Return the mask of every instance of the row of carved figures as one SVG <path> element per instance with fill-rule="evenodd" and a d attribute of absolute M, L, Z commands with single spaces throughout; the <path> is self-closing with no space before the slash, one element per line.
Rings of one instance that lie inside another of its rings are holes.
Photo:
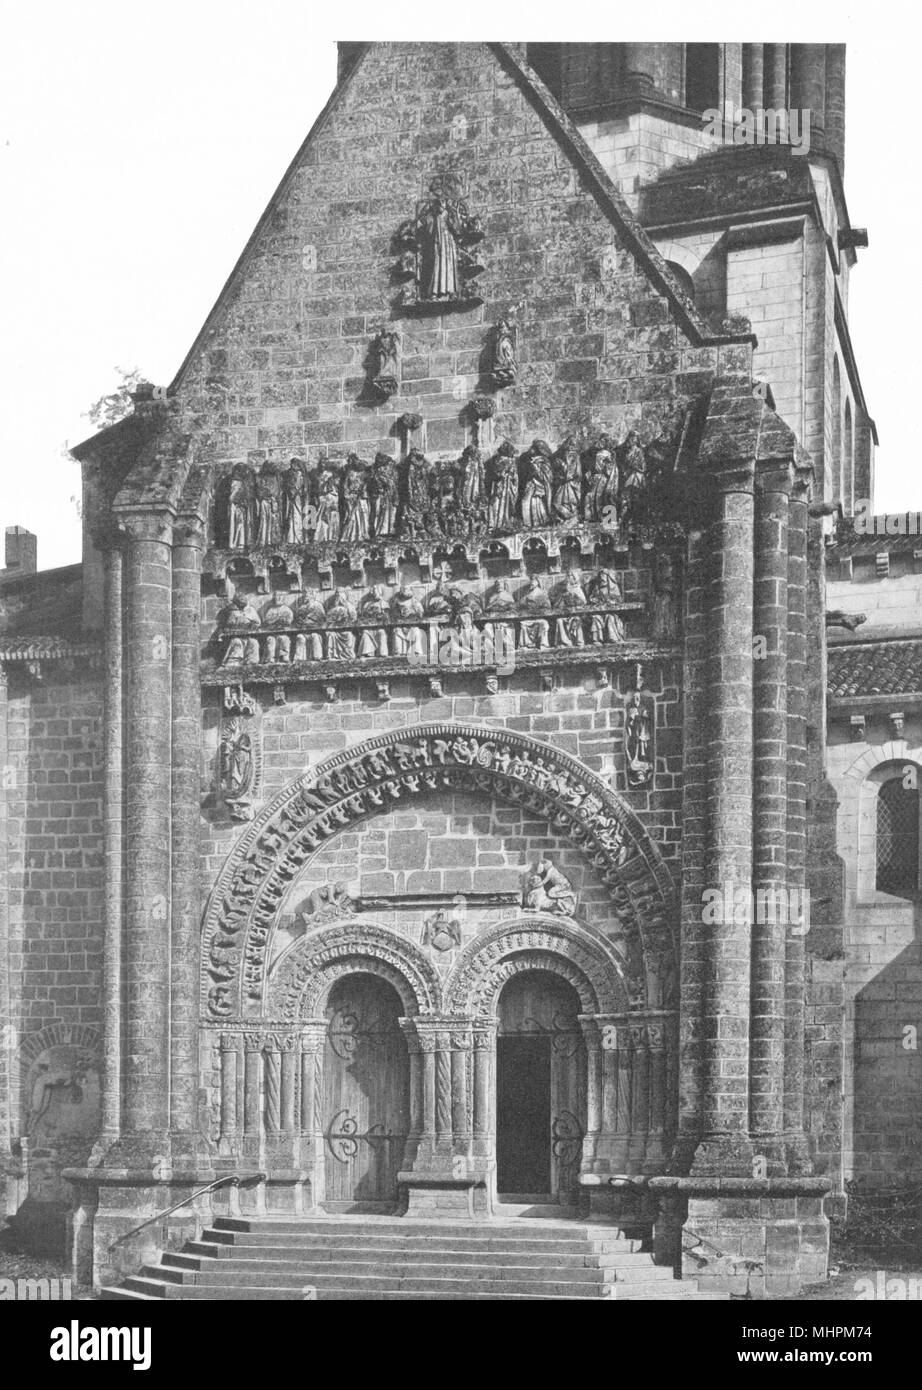
<path fill-rule="evenodd" d="M 342 465 L 323 458 L 313 467 L 294 457 L 285 468 L 268 459 L 257 473 L 246 464 L 236 465 L 225 482 L 219 507 L 223 532 L 219 537 L 229 549 L 263 548 L 281 544 L 357 542 L 380 537 L 466 536 L 482 532 L 503 533 L 582 521 L 616 526 L 636 517 L 649 474 L 661 466 L 666 455 L 662 438 L 644 446 L 633 429 L 617 448 L 605 434 L 583 451 L 570 436 L 555 450 L 537 438 L 523 454 L 507 441 L 488 459 L 472 444 L 455 460 L 432 461 L 415 448 L 402 461 L 380 451 L 370 466 L 353 453 Z"/>
<path fill-rule="evenodd" d="M 499 579 L 482 604 L 477 594 L 450 587 L 443 576 L 424 602 L 404 583 L 388 598 L 383 585 L 376 585 L 355 604 L 344 589 L 336 589 L 324 605 L 316 591 L 305 593 L 292 605 L 285 594 L 275 593 L 260 614 L 245 595 L 237 595 L 221 616 L 220 634 L 227 643 L 221 662 L 277 662 L 383 656 L 422 656 L 426 623 L 451 628 L 462 665 L 464 651 L 476 647 L 482 627 L 495 646 L 509 651 L 623 642 L 624 626 L 616 607 L 624 601 L 615 572 L 603 567 L 587 584 L 577 570 L 571 570 L 549 595 L 536 575 L 515 595 L 506 579 Z M 672 586 L 660 585 L 654 597 L 654 630 L 658 637 L 673 638 L 676 630 Z"/>

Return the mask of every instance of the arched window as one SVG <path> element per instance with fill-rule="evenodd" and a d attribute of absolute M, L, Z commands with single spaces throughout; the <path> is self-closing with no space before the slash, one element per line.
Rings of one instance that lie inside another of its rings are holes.
<path fill-rule="evenodd" d="M 853 511 L 854 501 L 854 476 L 853 431 L 852 412 L 850 400 L 846 400 L 845 408 L 843 458 L 842 470 L 844 479 L 844 485 L 842 499 L 843 507 L 848 515 Z"/>
<path fill-rule="evenodd" d="M 842 421 L 841 398 L 841 382 L 838 358 L 834 356 L 833 371 L 831 413 L 831 455 L 829 473 L 829 484 L 831 492 L 831 500 L 844 502 L 844 493 L 842 459 Z"/>
<path fill-rule="evenodd" d="M 920 794 L 918 786 L 906 785 L 906 777 L 897 775 L 882 783 L 877 797 L 876 842 L 876 887 L 878 891 L 903 896 L 916 893 L 920 886 Z"/>

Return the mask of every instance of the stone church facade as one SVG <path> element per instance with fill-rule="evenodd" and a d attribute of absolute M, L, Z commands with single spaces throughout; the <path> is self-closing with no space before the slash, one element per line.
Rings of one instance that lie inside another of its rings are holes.
<path fill-rule="evenodd" d="M 844 55 L 838 45 L 547 45 L 341 44 L 339 84 L 290 168 L 172 385 L 138 388 L 131 415 L 73 450 L 84 471 L 84 563 L 36 575 L 10 562 L 2 577 L 3 839 L 0 1149 L 8 1213 L 66 1212 L 75 1269 L 105 1283 L 198 1233 L 214 1214 L 389 1213 L 489 1221 L 511 1200 L 645 1226 L 657 1257 L 720 1289 L 786 1292 L 825 1277 L 829 1208 L 847 1175 L 878 1168 L 872 1124 L 863 1148 L 846 1143 L 850 1005 L 841 963 L 845 883 L 826 753 L 826 558 L 832 526 L 872 489 L 874 437 L 847 329 L 847 280 L 865 235 L 850 225 L 842 187 Z M 726 105 L 812 111 L 812 149 L 708 135 L 702 113 Z"/>

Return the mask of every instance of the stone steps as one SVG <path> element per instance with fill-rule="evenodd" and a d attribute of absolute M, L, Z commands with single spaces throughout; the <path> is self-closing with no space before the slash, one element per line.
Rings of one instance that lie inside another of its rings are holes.
<path fill-rule="evenodd" d="M 188 1242 L 181 1252 L 165 1252 L 157 1266 L 147 1266 L 119 1287 L 101 1290 L 102 1298 L 189 1300 L 398 1300 L 451 1300 L 671 1298 L 721 1297 L 699 1293 L 695 1280 L 675 1280 L 671 1268 L 654 1265 L 652 1258 L 611 1224 L 523 1217 L 485 1222 L 354 1216 L 295 1219 L 220 1218 L 196 1240 Z"/>

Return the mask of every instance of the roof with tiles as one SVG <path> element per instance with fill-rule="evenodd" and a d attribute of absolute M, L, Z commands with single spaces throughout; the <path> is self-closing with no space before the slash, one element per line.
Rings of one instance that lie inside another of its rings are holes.
<path fill-rule="evenodd" d="M 828 694 L 833 699 L 845 699 L 862 696 L 922 694 L 922 640 L 897 640 L 843 644 L 830 647 L 828 653 Z"/>

